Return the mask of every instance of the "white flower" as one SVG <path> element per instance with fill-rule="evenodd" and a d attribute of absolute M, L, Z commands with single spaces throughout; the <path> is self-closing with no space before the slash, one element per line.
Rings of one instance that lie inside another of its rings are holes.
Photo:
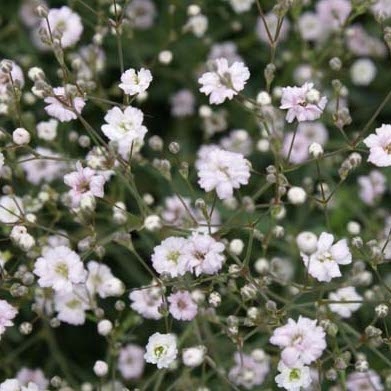
<path fill-rule="evenodd" d="M 7 327 L 13 326 L 14 323 L 12 321 L 17 314 L 18 313 L 17 309 L 4 300 L 0 300 L 0 335 L 2 335 L 5 331 Z"/>
<path fill-rule="evenodd" d="M 303 188 L 295 186 L 292 186 L 288 191 L 287 195 L 288 199 L 291 203 L 295 205 L 302 204 L 304 203 L 307 197 L 305 190 Z"/>
<path fill-rule="evenodd" d="M 184 250 L 187 268 L 195 273 L 196 277 L 202 274 L 216 274 L 222 267 L 225 260 L 225 257 L 223 253 L 224 249 L 224 244 L 215 240 L 214 238 L 206 234 L 195 233 L 188 241 Z"/>
<path fill-rule="evenodd" d="M 43 121 L 37 124 L 36 129 L 37 127 L 37 134 L 39 138 L 47 141 L 51 141 L 55 139 L 57 135 L 57 133 L 58 121 L 54 119 L 50 119 L 49 121 Z"/>
<path fill-rule="evenodd" d="M 29 143 L 31 139 L 30 133 L 25 129 L 23 128 L 18 128 L 13 131 L 12 136 L 13 142 L 17 145 L 25 145 Z"/>
<path fill-rule="evenodd" d="M 185 365 L 192 368 L 196 367 L 202 364 L 204 360 L 206 352 L 206 347 L 202 345 L 198 345 L 200 346 L 189 347 L 191 348 L 186 348 L 182 350 L 182 358 L 184 365 Z"/>
<path fill-rule="evenodd" d="M 98 377 L 103 377 L 107 375 L 108 371 L 108 364 L 105 362 L 101 360 L 97 360 L 94 365 L 93 369 L 95 373 Z"/>
<path fill-rule="evenodd" d="M 304 231 L 300 233 L 299 233 L 297 237 L 296 238 L 296 242 L 300 251 L 304 253 L 310 254 L 316 251 L 317 247 L 317 236 L 313 233 L 308 231 Z"/>
<path fill-rule="evenodd" d="M 59 246 L 46 251 L 43 257 L 39 257 L 36 261 L 34 267 L 34 273 L 39 276 L 38 283 L 41 287 L 50 287 L 57 291 L 67 292 L 71 292 L 73 288 L 73 284 L 79 284 L 84 282 L 86 278 L 86 272 L 78 254 L 67 247 L 63 246 Z"/>
<path fill-rule="evenodd" d="M 103 336 L 106 336 L 110 334 L 113 328 L 113 325 L 111 321 L 107 319 L 103 319 L 98 322 L 97 329 L 99 334 Z"/>
<path fill-rule="evenodd" d="M 250 173 L 250 163 L 241 154 L 227 151 L 218 148 L 214 148 L 213 153 L 210 153 L 200 159 L 197 163 L 197 167 L 199 180 L 198 183 L 207 192 L 214 190 L 217 192 L 217 196 L 221 199 L 226 199 L 233 196 L 233 190 L 241 187 L 239 186 L 248 184 Z"/>
<path fill-rule="evenodd" d="M 242 13 L 250 10 L 252 5 L 254 2 L 254 0 L 229 0 L 231 6 L 236 13 Z"/>
<path fill-rule="evenodd" d="M 147 216 L 144 221 L 144 226 L 146 230 L 153 232 L 158 230 L 162 228 L 162 223 L 160 217 L 157 215 L 149 215 L 151 216 Z"/>
<path fill-rule="evenodd" d="M 344 287 L 346 288 L 341 288 L 336 291 L 329 294 L 328 299 L 334 302 L 329 304 L 328 305 L 331 311 L 336 313 L 344 318 L 349 318 L 352 314 L 360 308 L 362 304 L 360 302 L 364 299 L 356 291 L 354 287 Z M 339 303 L 333 303 L 335 302 L 341 302 Z"/>
<path fill-rule="evenodd" d="M 106 124 L 101 127 L 102 131 L 109 139 L 118 143 L 118 149 L 121 156 L 125 157 L 129 155 L 131 148 L 134 152 L 138 151 L 143 144 L 144 137 L 147 132 L 147 128 L 142 124 L 144 117 L 142 111 L 134 107 L 130 106 L 123 111 L 119 108 L 115 107 L 109 110 L 104 118 L 107 124 Z"/>
<path fill-rule="evenodd" d="M 279 374 L 274 378 L 279 388 L 284 388 L 290 391 L 299 391 L 307 387 L 311 384 L 312 380 L 310 374 L 310 368 L 304 365 L 299 362 L 293 367 L 289 367 L 285 365 L 283 361 L 280 361 L 278 365 Z"/>
<path fill-rule="evenodd" d="M 129 299 L 132 301 L 131 308 L 145 318 L 159 320 L 163 315 L 158 311 L 163 303 L 163 294 L 162 290 L 158 287 L 151 287 L 145 286 L 134 290 L 129 294 Z"/>
<path fill-rule="evenodd" d="M 16 223 L 24 214 L 24 209 L 22 199 L 16 196 L 2 196 L 0 199 L 0 222 L 8 224 Z"/>
<path fill-rule="evenodd" d="M 171 277 L 175 277 L 180 276 L 185 274 L 187 265 L 186 260 L 184 256 L 185 252 L 184 248 L 187 242 L 186 239 L 179 237 L 170 237 L 164 240 L 163 240 L 161 244 L 155 247 L 152 256 L 152 265 L 156 271 L 160 274 L 165 274 Z"/>
<path fill-rule="evenodd" d="M 199 38 L 203 37 L 208 27 L 208 19 L 205 15 L 201 14 L 197 14 L 197 15 L 190 16 L 190 17 L 184 28 L 185 31 L 188 30 L 192 32 L 195 36 Z"/>
<path fill-rule="evenodd" d="M 135 69 L 132 68 L 127 70 L 122 74 L 121 78 L 121 82 L 118 86 L 128 95 L 134 95 L 139 94 L 145 92 L 148 88 L 153 78 L 151 73 L 148 69 L 142 68 L 137 72 Z"/>
<path fill-rule="evenodd" d="M 80 38 L 83 31 L 83 27 L 80 16 L 76 13 L 72 11 L 69 7 L 65 6 L 58 9 L 50 9 L 47 17 L 50 27 L 50 31 L 53 38 L 60 40 L 62 48 L 66 48 L 73 45 L 78 42 Z M 50 38 L 50 35 L 46 19 L 44 18 L 41 22 L 40 28 L 45 31 Z"/>
<path fill-rule="evenodd" d="M 305 317 L 299 316 L 297 322 L 290 318 L 287 324 L 274 330 L 273 334 L 270 339 L 271 343 L 278 346 L 283 349 L 281 355 L 282 360 L 286 366 L 294 367 L 300 362 L 304 364 L 310 364 L 321 356 L 326 347 L 325 332 L 321 327 L 316 325 L 317 321 Z"/>
<path fill-rule="evenodd" d="M 319 17 L 316 13 L 310 12 L 304 12 L 300 17 L 298 21 L 298 27 L 301 35 L 304 40 L 309 41 L 316 41 L 321 40 L 324 36 L 324 27 L 320 21 Z"/>
<path fill-rule="evenodd" d="M 376 134 L 370 134 L 367 138 L 363 140 L 366 146 L 370 148 L 370 153 L 368 159 L 368 161 L 379 167 L 386 167 L 391 166 L 391 125 L 383 125 L 375 130 Z"/>
<path fill-rule="evenodd" d="M 310 255 L 308 255 L 301 253 L 304 263 L 308 270 L 308 273 L 319 281 L 328 282 L 333 278 L 342 276 L 338 265 L 344 265 L 352 263 L 352 256 L 350 252 L 345 239 L 339 240 L 337 243 L 333 244 L 335 238 L 331 234 L 323 232 L 318 239 L 317 248 L 316 252 Z"/>
<path fill-rule="evenodd" d="M 369 59 L 359 59 L 354 62 L 350 69 L 350 73 L 353 84 L 361 86 L 366 86 L 370 84 L 374 79 L 376 75 L 377 71 L 376 67 L 373 61 Z"/>
<path fill-rule="evenodd" d="M 221 104 L 227 99 L 231 100 L 239 92 L 243 90 L 246 83 L 250 76 L 248 68 L 241 62 L 235 62 L 230 67 L 226 58 L 220 58 L 213 61 L 216 67 L 216 71 L 204 73 L 198 81 L 202 86 L 199 90 L 207 95 L 210 95 L 209 99 L 211 104 Z"/>
<path fill-rule="evenodd" d="M 72 97 L 67 94 L 64 87 L 57 87 L 53 89 L 53 96 L 45 97 L 44 102 L 49 104 L 45 107 L 45 111 L 51 116 L 57 119 L 61 122 L 68 122 L 74 119 L 77 119 L 77 115 L 76 113 L 80 114 L 85 105 L 84 99 L 80 97 Z"/>
<path fill-rule="evenodd" d="M 8 379 L 1 383 L 0 386 L 0 391 L 21 391 L 21 387 L 19 381 L 16 379 Z"/>
<path fill-rule="evenodd" d="M 63 322 L 73 325 L 81 325 L 85 323 L 86 316 L 84 311 L 90 309 L 89 298 L 87 292 L 84 287 L 79 285 L 74 287 L 73 291 L 60 291 L 55 293 L 54 299 L 55 309 L 58 313 L 57 318 Z"/>
<path fill-rule="evenodd" d="M 97 294 L 102 298 L 106 298 L 112 296 L 118 296 L 122 294 L 124 290 L 123 283 L 118 279 L 114 277 L 112 273 L 110 268 L 106 265 L 95 261 L 89 261 L 87 265 L 88 272 L 88 276 L 86 282 L 86 286 L 90 295 L 95 296 L 93 295 Z M 117 289 L 113 292 L 112 285 L 117 283 L 118 282 L 119 286 L 119 290 Z"/>
<path fill-rule="evenodd" d="M 155 333 L 149 337 L 148 343 L 146 347 L 146 352 L 144 356 L 145 360 L 149 363 L 156 364 L 158 369 L 164 368 L 168 368 L 174 361 L 177 357 L 178 352 L 177 347 L 177 337 L 173 334 L 167 334 Z"/>

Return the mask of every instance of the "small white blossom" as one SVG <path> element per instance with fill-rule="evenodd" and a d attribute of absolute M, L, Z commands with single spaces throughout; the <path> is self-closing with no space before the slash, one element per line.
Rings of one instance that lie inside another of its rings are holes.
<path fill-rule="evenodd" d="M 167 334 L 155 333 L 149 337 L 148 343 L 146 347 L 146 352 L 144 356 L 145 360 L 149 363 L 156 364 L 158 369 L 168 368 L 174 361 L 177 357 L 178 352 L 177 345 L 177 337 L 173 334 Z"/>
<path fill-rule="evenodd" d="M 127 70 L 122 74 L 121 78 L 121 82 L 118 86 L 128 95 L 134 95 L 139 94 L 145 92 L 148 88 L 153 78 L 151 73 L 148 69 L 142 68 L 137 72 L 135 69 L 132 68 Z"/>

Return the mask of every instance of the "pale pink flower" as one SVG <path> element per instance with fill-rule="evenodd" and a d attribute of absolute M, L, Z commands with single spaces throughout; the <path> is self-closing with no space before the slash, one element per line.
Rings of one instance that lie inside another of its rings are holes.
<path fill-rule="evenodd" d="M 43 157 L 36 157 L 32 154 L 21 156 L 20 159 L 21 163 L 19 163 L 26 175 L 26 179 L 32 184 L 37 185 L 41 183 L 49 183 L 63 175 L 66 165 L 61 159 L 61 155 L 43 147 L 38 147 L 34 150 Z"/>
<path fill-rule="evenodd" d="M 176 93 L 170 98 L 171 108 L 171 114 L 175 117 L 183 117 L 193 115 L 195 110 L 194 108 L 195 104 L 195 99 L 193 94 L 190 90 L 182 89 Z"/>
<path fill-rule="evenodd" d="M 77 43 L 80 39 L 81 35 L 83 31 L 83 25 L 80 16 L 76 13 L 72 11 L 69 7 L 65 6 L 58 9 L 50 9 L 47 18 L 50 26 L 50 30 L 53 39 L 59 39 L 61 43 L 62 48 L 66 48 L 72 46 Z M 44 17 L 41 22 L 40 28 L 45 31 L 49 37 L 50 35 L 46 19 Z"/>
<path fill-rule="evenodd" d="M 151 73 L 148 69 L 142 68 L 137 72 L 135 69 L 132 68 L 127 70 L 122 74 L 121 78 L 121 82 L 118 86 L 128 95 L 134 95 L 139 94 L 145 92 L 148 88 L 153 78 Z"/>
<path fill-rule="evenodd" d="M 379 167 L 386 167 L 391 166 L 391 125 L 383 125 L 375 130 L 376 134 L 370 134 L 367 138 L 363 140 L 366 146 L 370 148 L 370 153 L 368 159 L 368 161 Z"/>
<path fill-rule="evenodd" d="M 121 348 L 118 359 L 118 368 L 123 378 L 127 380 L 134 379 L 138 379 L 142 374 L 144 370 L 144 356 L 145 350 L 141 347 L 137 345 L 133 344 L 129 344 Z"/>
<path fill-rule="evenodd" d="M 316 11 L 318 15 L 321 22 L 325 29 L 335 30 L 343 26 L 343 25 L 348 18 L 352 9 L 351 4 L 349 0 L 320 0 L 316 5 Z"/>
<path fill-rule="evenodd" d="M 96 173 L 96 171 L 88 167 L 83 168 L 80 162 L 76 162 L 76 171 L 65 175 L 64 178 L 64 182 L 67 186 L 71 187 L 69 194 L 71 198 L 73 207 L 78 207 L 83 197 L 93 197 L 104 198 L 104 191 L 105 177 L 101 175 Z"/>
<path fill-rule="evenodd" d="M 310 364 L 319 358 L 326 348 L 325 332 L 321 327 L 316 325 L 317 321 L 305 317 L 299 316 L 297 322 L 290 318 L 287 324 L 274 330 L 272 337 L 270 339 L 270 343 L 276 345 L 282 349 L 281 358 L 285 365 L 292 367 L 296 365 L 300 362 L 304 364 Z"/>
<path fill-rule="evenodd" d="M 24 367 L 18 371 L 18 372 L 16 376 L 17 380 L 22 384 L 20 385 L 26 386 L 31 382 L 35 383 L 40 391 L 44 391 L 46 390 L 49 383 L 41 369 L 31 369 Z"/>
<path fill-rule="evenodd" d="M 361 307 L 363 298 L 356 291 L 354 287 L 349 286 L 349 287 L 340 288 L 335 292 L 331 292 L 328 297 L 329 300 L 334 302 L 328 305 L 331 311 L 339 315 L 344 318 L 348 318 L 356 311 Z M 341 302 L 339 303 L 333 303 L 335 302 Z"/>
<path fill-rule="evenodd" d="M 391 17 L 391 2 L 388 0 L 376 0 L 374 4 L 371 7 L 372 11 L 375 15 L 378 14 L 379 14 L 387 18 Z"/>
<path fill-rule="evenodd" d="M 307 267 L 308 273 L 319 281 L 324 282 L 329 282 L 332 278 L 342 276 L 338 265 L 346 265 L 352 263 L 352 256 L 347 245 L 346 239 L 340 240 L 334 244 L 334 236 L 328 233 L 323 232 L 318 239 L 317 250 L 310 255 L 301 253 L 305 266 Z"/>
<path fill-rule="evenodd" d="M 247 185 L 250 177 L 250 163 L 244 158 L 242 154 L 227 151 L 214 147 L 213 152 L 202 158 L 197 162 L 198 175 L 199 179 L 198 184 L 207 192 L 214 190 L 216 190 L 217 196 L 221 199 L 226 199 L 233 196 L 233 190 L 239 188 L 243 185 Z"/>
<path fill-rule="evenodd" d="M 0 300 L 0 336 L 4 333 L 7 327 L 10 327 L 14 325 L 12 321 L 18 313 L 17 309 L 4 300 Z"/>
<path fill-rule="evenodd" d="M 312 121 L 318 119 L 322 114 L 327 102 L 327 98 L 319 95 L 319 99 L 315 100 L 311 99 L 311 95 L 318 92 L 313 89 L 314 83 L 306 83 L 300 87 L 286 87 L 282 89 L 281 107 L 279 108 L 288 110 L 286 117 L 287 122 L 290 123 L 296 118 L 298 122 L 307 121 Z"/>
<path fill-rule="evenodd" d="M 250 76 L 248 68 L 241 62 L 235 62 L 230 66 L 226 58 L 219 58 L 214 61 L 215 69 L 214 71 L 205 73 L 197 80 L 202 86 L 199 90 L 209 97 L 210 104 L 221 104 L 227 99 L 231 100 L 239 92 L 243 90 L 246 83 Z"/>
<path fill-rule="evenodd" d="M 178 291 L 168 296 L 167 300 L 169 304 L 169 311 L 173 318 L 179 320 L 188 321 L 193 320 L 196 316 L 198 311 L 197 304 L 194 302 L 190 293 L 186 291 Z"/>
<path fill-rule="evenodd" d="M 380 391 L 385 390 L 381 382 L 380 376 L 373 370 L 370 370 L 366 372 L 353 372 L 349 374 L 347 378 L 346 385 L 348 391 L 356 391 L 360 390 L 367 391 Z"/>
<path fill-rule="evenodd" d="M 162 241 L 160 245 L 156 246 L 152 255 L 152 265 L 159 274 L 163 274 L 167 275 L 172 278 L 186 274 L 186 260 L 184 256 L 185 252 L 186 239 L 179 237 L 169 237 Z"/>
<path fill-rule="evenodd" d="M 74 119 L 77 119 L 77 115 L 76 113 L 80 114 L 85 105 L 84 99 L 80 97 L 71 97 L 65 93 L 65 87 L 57 87 L 53 89 L 53 96 L 45 97 L 44 102 L 49 104 L 45 107 L 45 111 L 51 116 L 57 119 L 61 122 L 68 122 Z"/>
<path fill-rule="evenodd" d="M 67 247 L 63 246 L 49 249 L 45 252 L 44 256 L 37 259 L 34 266 L 34 272 L 39 278 L 38 283 L 41 287 L 54 289 L 56 291 L 67 292 L 71 292 L 73 288 L 73 284 L 80 284 L 85 282 L 87 273 L 86 272 L 78 254 Z"/>
<path fill-rule="evenodd" d="M 360 187 L 359 192 L 359 196 L 364 203 L 368 205 L 374 205 L 380 198 L 386 190 L 386 178 L 380 171 L 376 170 L 372 170 L 368 176 L 359 176 L 357 181 Z"/>
<path fill-rule="evenodd" d="M 126 16 L 130 19 L 132 27 L 143 30 L 152 27 L 155 18 L 157 13 L 156 7 L 152 0 L 132 0 L 129 4 L 126 9 Z"/>
<path fill-rule="evenodd" d="M 142 316 L 147 319 L 153 319 L 157 320 L 161 318 L 162 314 L 160 313 L 159 309 L 163 303 L 163 291 L 157 286 L 152 287 L 141 287 L 138 289 L 132 291 L 129 295 L 129 299 L 132 301 L 131 308 Z"/>
<path fill-rule="evenodd" d="M 203 274 L 216 274 L 222 267 L 225 261 L 225 257 L 223 253 L 225 248 L 223 243 L 216 241 L 211 235 L 195 233 L 189 238 L 184 251 L 188 269 L 194 272 L 196 276 Z"/>
<path fill-rule="evenodd" d="M 265 354 L 263 359 L 259 361 L 251 355 L 237 352 L 235 352 L 234 357 L 235 365 L 231 368 L 229 372 L 228 377 L 233 383 L 246 389 L 252 389 L 256 386 L 261 385 L 264 381 L 270 370 L 270 358 Z"/>

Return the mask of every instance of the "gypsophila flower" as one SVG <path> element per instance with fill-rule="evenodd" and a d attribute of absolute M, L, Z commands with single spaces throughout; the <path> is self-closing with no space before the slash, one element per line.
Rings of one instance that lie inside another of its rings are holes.
<path fill-rule="evenodd" d="M 306 267 L 307 267 L 308 273 L 319 281 L 325 282 L 329 282 L 332 278 L 339 277 L 342 275 L 338 265 L 346 265 L 352 263 L 352 256 L 348 247 L 345 239 L 340 240 L 334 244 L 334 236 L 328 233 L 323 232 L 318 239 L 317 250 L 310 255 L 308 255 L 301 253 L 302 258 Z"/>
<path fill-rule="evenodd" d="M 7 327 L 11 327 L 14 324 L 12 320 L 14 319 L 18 312 L 18 310 L 14 307 L 4 300 L 0 300 L 0 336 L 4 333 Z"/>
<path fill-rule="evenodd" d="M 34 273 L 39 277 L 38 284 L 42 287 L 49 287 L 60 292 L 71 292 L 73 288 L 73 284 L 79 284 L 85 282 L 87 274 L 78 254 L 67 247 L 63 246 L 59 246 L 46 251 L 43 257 L 39 257 L 36 261 L 34 267 Z"/>
<path fill-rule="evenodd" d="M 51 116 L 57 119 L 61 122 L 68 122 L 78 117 L 85 105 L 84 99 L 80 97 L 72 97 L 67 94 L 64 87 L 57 87 L 53 89 L 53 96 L 49 96 L 44 99 L 44 102 L 48 104 L 45 108 L 45 111 Z"/>
<path fill-rule="evenodd" d="M 31 382 L 35 383 L 40 391 L 44 391 L 47 389 L 49 381 L 46 378 L 42 370 L 37 368 L 38 369 L 31 369 L 24 367 L 18 371 L 18 372 L 16 376 L 17 379 L 22 386 L 26 386 Z"/>
<path fill-rule="evenodd" d="M 118 359 L 118 368 L 123 378 L 127 380 L 140 378 L 143 373 L 144 369 L 144 356 L 145 352 L 143 348 L 137 345 L 133 344 L 129 344 L 121 348 Z"/>
<path fill-rule="evenodd" d="M 356 311 L 361 307 L 361 303 L 363 299 L 356 291 L 354 287 L 346 287 L 338 289 L 336 292 L 331 292 L 328 297 L 328 299 L 333 302 L 328 304 L 331 311 L 339 315 L 344 318 L 348 318 Z"/>
<path fill-rule="evenodd" d="M 126 94 L 131 96 L 145 92 L 148 88 L 153 78 L 151 73 L 148 69 L 142 68 L 137 72 L 135 69 L 132 68 L 127 70 L 122 74 L 121 78 L 121 82 L 119 86 L 124 92 Z"/>
<path fill-rule="evenodd" d="M 173 334 L 167 334 L 155 333 L 149 337 L 148 343 L 146 347 L 146 352 L 144 356 L 145 360 L 149 363 L 156 364 L 158 369 L 167 368 L 172 364 L 177 357 L 178 352 L 177 345 L 177 337 Z"/>
<path fill-rule="evenodd" d="M 318 359 L 326 348 L 325 332 L 321 327 L 316 325 L 317 321 L 305 317 L 299 316 L 297 322 L 290 318 L 287 324 L 274 330 L 273 334 L 269 341 L 273 344 L 276 345 L 282 349 L 281 357 L 284 364 L 289 367 L 295 367 L 298 363 L 309 364 Z"/>
<path fill-rule="evenodd" d="M 386 190 L 386 178 L 380 171 L 376 170 L 372 170 L 368 176 L 359 176 L 357 181 L 360 187 L 359 191 L 359 195 L 362 201 L 366 204 L 371 206 L 375 204 L 379 200 Z"/>
<path fill-rule="evenodd" d="M 210 104 L 221 104 L 227 99 L 231 100 L 239 92 L 243 90 L 246 83 L 250 76 L 248 68 L 241 62 L 236 62 L 230 66 L 226 58 L 220 58 L 215 60 L 214 64 L 215 66 L 215 71 L 205 73 L 197 80 L 202 86 L 199 90 L 209 96 Z"/>
<path fill-rule="evenodd" d="M 186 348 L 182 350 L 182 360 L 184 364 L 188 367 L 193 368 L 198 366 L 202 364 L 204 360 L 206 352 L 206 347 L 202 345 L 198 345 L 200 346 L 197 346 Z"/>
<path fill-rule="evenodd" d="M 225 257 L 223 253 L 224 249 L 224 245 L 209 235 L 196 233 L 191 236 L 186 244 L 186 247 L 184 251 L 184 256 L 187 269 L 193 271 L 197 277 L 201 274 L 216 274 L 222 267 L 225 260 Z"/>
<path fill-rule="evenodd" d="M 282 91 L 281 104 L 280 108 L 283 109 L 288 110 L 286 117 L 287 122 L 291 124 L 296 118 L 298 122 L 307 121 L 312 121 L 318 119 L 322 114 L 327 102 L 327 98 L 319 95 L 319 99 L 315 100 L 309 99 L 309 94 L 316 90 L 313 89 L 314 83 L 306 83 L 300 87 L 285 87 Z"/>
<path fill-rule="evenodd" d="M 152 264 L 155 270 L 160 274 L 165 274 L 171 277 L 175 277 L 179 276 L 184 275 L 187 269 L 187 265 L 185 257 L 185 250 L 184 248 L 187 242 L 186 239 L 178 237 L 169 237 L 163 241 L 160 245 L 156 246 L 152 255 Z"/>
<path fill-rule="evenodd" d="M 217 196 L 221 199 L 226 199 L 233 196 L 233 190 L 241 187 L 239 186 L 248 184 L 250 176 L 250 163 L 240 154 L 222 150 L 224 149 L 214 148 L 213 153 L 209 154 L 197 162 L 198 175 L 199 179 L 198 183 L 207 192 L 214 190 L 216 190 Z"/>
<path fill-rule="evenodd" d="M 366 86 L 370 84 L 374 79 L 376 75 L 377 71 L 376 67 L 372 60 L 368 59 L 359 59 L 354 62 L 350 69 L 350 73 L 353 84 L 361 86 Z"/>
<path fill-rule="evenodd" d="M 61 47 L 66 48 L 72 46 L 78 42 L 83 31 L 83 27 L 80 16 L 74 12 L 67 6 L 64 6 L 58 9 L 50 9 L 47 18 L 47 22 L 45 18 L 41 22 L 40 28 L 44 30 L 51 39 L 58 39 L 61 43 Z M 50 26 L 50 32 L 49 30 L 48 23 Z"/>
<path fill-rule="evenodd" d="M 368 159 L 368 161 L 379 167 L 386 167 L 391 166 L 391 125 L 383 125 L 375 130 L 376 134 L 372 134 L 363 140 L 366 146 L 370 148 L 370 153 Z"/>
<path fill-rule="evenodd" d="M 189 321 L 194 319 L 197 314 L 198 309 L 196 304 L 193 300 L 190 293 L 186 291 L 178 291 L 168 296 L 167 300 L 169 304 L 169 311 L 173 318 L 178 320 Z"/>
<path fill-rule="evenodd" d="M 130 307 L 145 318 L 158 320 L 163 316 L 159 311 L 160 307 L 163 302 L 163 293 L 161 289 L 157 286 L 145 286 L 134 290 L 129 294 L 129 298 L 132 302 Z M 154 285 L 152 281 L 152 285 Z"/>
<path fill-rule="evenodd" d="M 366 390 L 369 391 L 380 391 L 384 390 L 381 380 L 378 374 L 374 370 L 370 370 L 364 373 L 360 372 L 353 372 L 348 375 L 346 382 L 346 386 L 348 391 Z"/>
<path fill-rule="evenodd" d="M 0 199 L 0 222 L 7 224 L 17 223 L 16 222 L 21 219 L 24 213 L 24 208 L 22 199 L 16 196 L 2 196 Z"/>
<path fill-rule="evenodd" d="M 37 124 L 36 129 L 37 127 L 37 134 L 39 138 L 47 141 L 51 141 L 55 139 L 57 135 L 57 133 L 58 121 L 54 119 L 50 119 L 49 121 L 43 121 Z"/>
<path fill-rule="evenodd" d="M 109 139 L 118 143 L 118 149 L 120 154 L 125 158 L 129 155 L 131 149 L 135 152 L 137 152 L 143 144 L 144 137 L 147 132 L 147 128 L 143 124 L 144 115 L 140 109 L 130 106 L 123 111 L 117 107 L 110 109 L 107 113 L 105 117 L 106 124 L 101 127 L 102 131 Z"/>
<path fill-rule="evenodd" d="M 76 171 L 75 171 L 64 176 L 64 183 L 72 189 L 69 192 L 72 202 L 72 206 L 75 208 L 79 206 L 83 198 L 90 197 L 104 198 L 104 185 L 106 181 L 105 177 L 101 175 L 96 173 L 95 171 L 88 167 L 83 168 L 80 162 L 77 162 L 76 165 Z"/>
<path fill-rule="evenodd" d="M 293 367 L 286 366 L 283 361 L 280 361 L 278 365 L 278 369 L 280 373 L 275 377 L 275 381 L 280 388 L 284 388 L 290 391 L 299 391 L 309 386 L 312 381 L 310 373 L 310 368 L 306 366 L 299 362 Z"/>
<path fill-rule="evenodd" d="M 90 309 L 90 303 L 88 295 L 86 290 L 81 286 L 74 286 L 73 291 L 61 290 L 55 293 L 54 300 L 55 309 L 57 312 L 57 318 L 61 321 L 75 326 L 84 324 L 86 318 L 85 311 Z"/>
<path fill-rule="evenodd" d="M 242 353 L 235 352 L 234 357 L 235 365 L 229 370 L 228 377 L 233 383 L 246 389 L 251 389 L 262 384 L 270 370 L 269 358 L 265 354 L 262 360 L 258 360 L 254 358 L 254 356 Z"/>

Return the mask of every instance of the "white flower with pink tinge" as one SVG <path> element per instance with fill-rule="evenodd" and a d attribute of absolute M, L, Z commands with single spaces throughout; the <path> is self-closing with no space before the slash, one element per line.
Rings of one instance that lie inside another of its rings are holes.
<path fill-rule="evenodd" d="M 379 167 L 386 167 L 391 166 L 391 125 L 383 125 L 375 130 L 376 134 L 372 134 L 363 140 L 366 146 L 370 148 L 370 153 L 368 159 L 368 161 Z"/>
<path fill-rule="evenodd" d="M 216 190 L 217 196 L 221 199 L 226 199 L 233 196 L 233 190 L 241 187 L 239 186 L 248 184 L 250 176 L 250 163 L 244 158 L 242 154 L 223 150 L 224 149 L 216 148 L 211 149 L 211 153 L 204 157 L 199 159 L 196 164 L 197 166 L 199 180 L 198 183 L 207 192 L 214 190 Z"/>
<path fill-rule="evenodd" d="M 214 71 L 205 73 L 197 80 L 202 86 L 199 90 L 209 97 L 210 104 L 221 104 L 227 99 L 231 100 L 238 92 L 243 90 L 246 83 L 250 76 L 250 73 L 247 67 L 241 62 L 234 62 L 230 67 L 227 58 L 219 58 L 214 61 L 215 69 Z"/>
<path fill-rule="evenodd" d="M 144 356 L 145 350 L 141 347 L 137 345 L 133 344 L 129 344 L 121 348 L 119 355 L 118 362 L 118 368 L 121 373 L 122 377 L 127 380 L 139 378 L 142 374 L 144 370 Z"/>
<path fill-rule="evenodd" d="M 198 311 L 197 304 L 194 302 L 190 293 L 186 291 L 178 291 L 168 296 L 167 300 L 169 304 L 169 312 L 175 319 L 185 321 L 189 321 L 194 319 Z"/>
<path fill-rule="evenodd" d="M 310 364 L 319 358 L 326 348 L 325 332 L 321 327 L 316 325 L 317 321 L 305 317 L 299 316 L 297 322 L 290 318 L 287 324 L 274 330 L 273 334 L 270 339 L 270 343 L 277 346 L 282 349 L 281 357 L 284 364 L 289 367 L 293 367 L 299 364 Z"/>
<path fill-rule="evenodd" d="M 45 97 L 44 102 L 49 104 L 45 107 L 45 111 L 51 116 L 57 119 L 61 122 L 68 122 L 74 119 L 77 119 L 77 115 L 76 113 L 80 114 L 85 105 L 84 99 L 80 97 L 71 97 L 67 95 L 64 87 L 57 87 L 53 89 L 53 96 Z"/>
<path fill-rule="evenodd" d="M 323 232 L 318 239 L 317 249 L 313 254 L 309 255 L 301 253 L 302 258 L 306 267 L 307 267 L 308 273 L 319 281 L 324 282 L 329 282 L 333 278 L 342 276 L 339 265 L 346 265 L 352 263 L 352 256 L 348 247 L 346 239 L 340 240 L 334 244 L 334 236 L 328 233 Z"/>
<path fill-rule="evenodd" d="M 96 171 L 88 167 L 83 168 L 80 162 L 76 162 L 76 167 L 77 171 L 64 175 L 64 182 L 67 186 L 71 187 L 69 194 L 72 200 L 72 206 L 76 208 L 79 206 L 81 201 L 83 197 L 93 197 L 104 198 L 104 185 L 106 180 L 104 176 L 96 173 Z"/>
<path fill-rule="evenodd" d="M 286 117 L 287 122 L 290 123 L 296 118 L 298 122 L 317 120 L 322 114 L 327 102 L 327 97 L 321 97 L 318 91 L 313 88 L 314 84 L 312 83 L 306 83 L 300 87 L 286 87 L 282 89 L 282 96 L 280 109 L 284 109 L 288 110 Z"/>
<path fill-rule="evenodd" d="M 212 236 L 205 234 L 199 234 L 195 233 L 188 240 L 188 242 L 185 248 L 185 255 L 188 270 L 193 271 L 197 277 L 201 274 L 206 274 L 210 275 L 215 274 L 222 268 L 225 258 L 223 252 L 225 248 L 223 243 L 216 241 Z"/>
<path fill-rule="evenodd" d="M 17 314 L 18 313 L 17 309 L 4 300 L 0 300 L 0 335 L 2 335 L 5 331 L 7 327 L 13 326 L 14 323 L 12 321 Z"/>

